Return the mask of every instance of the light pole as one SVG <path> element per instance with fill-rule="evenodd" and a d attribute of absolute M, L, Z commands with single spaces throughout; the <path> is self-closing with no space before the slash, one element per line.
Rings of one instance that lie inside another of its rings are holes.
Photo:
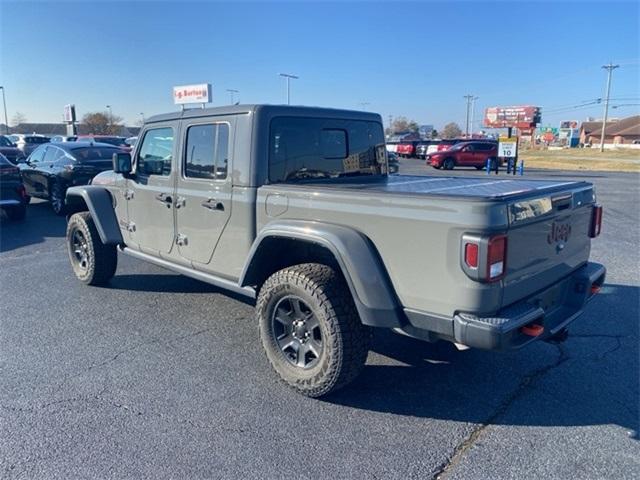
<path fill-rule="evenodd" d="M 299 77 L 295 75 L 284 73 L 282 73 L 278 74 L 282 77 L 286 78 L 287 94 L 287 105 L 290 105 L 290 80 L 293 79 L 298 79 Z"/>
<path fill-rule="evenodd" d="M 109 132 L 111 135 L 112 131 L 111 133 L 113 122 L 113 118 L 111 105 L 106 105 L 106 107 L 109 111 Z"/>
<path fill-rule="evenodd" d="M 470 94 L 469 94 L 462 97 L 466 99 L 466 112 L 465 133 L 465 137 L 468 137 L 469 133 L 469 125 L 470 109 L 470 105 L 472 100 L 474 96 Z"/>
<path fill-rule="evenodd" d="M 145 120 L 144 114 L 145 113 L 141 112 L 139 114 L 141 117 L 142 124 L 144 124 Z"/>
<path fill-rule="evenodd" d="M 479 97 L 473 97 L 471 103 L 471 118 L 470 123 L 471 127 L 471 136 L 473 135 L 474 123 L 475 102 Z"/>
<path fill-rule="evenodd" d="M 602 66 L 602 68 L 607 70 L 608 74 L 607 81 L 606 94 L 604 108 L 604 115 L 603 119 L 601 136 L 600 147 L 600 152 L 604 152 L 604 148 L 605 132 L 608 115 L 608 111 L 609 103 L 612 72 L 614 69 L 619 68 L 619 65 L 613 65 L 611 62 L 607 65 Z"/>
<path fill-rule="evenodd" d="M 5 122 L 5 132 L 8 136 L 9 132 L 8 119 L 7 114 L 6 103 L 5 94 L 5 90 L 3 86 L 0 86 L 1 91 L 2 89 L 3 101 L 4 112 Z"/>
<path fill-rule="evenodd" d="M 226 89 L 227 92 L 229 92 L 230 98 L 230 104 L 233 105 L 234 105 L 234 94 L 239 93 L 239 90 L 233 89 Z"/>

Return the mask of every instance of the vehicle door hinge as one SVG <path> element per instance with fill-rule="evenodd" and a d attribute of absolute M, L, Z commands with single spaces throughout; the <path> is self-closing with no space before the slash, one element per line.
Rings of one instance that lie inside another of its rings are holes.
<path fill-rule="evenodd" d="M 178 234 L 176 237 L 176 244 L 179 246 L 185 246 L 188 244 L 188 240 L 186 236 L 183 234 Z"/>
<path fill-rule="evenodd" d="M 126 200 L 130 200 L 134 198 L 134 191 L 128 189 L 123 191 L 123 196 L 124 196 Z"/>

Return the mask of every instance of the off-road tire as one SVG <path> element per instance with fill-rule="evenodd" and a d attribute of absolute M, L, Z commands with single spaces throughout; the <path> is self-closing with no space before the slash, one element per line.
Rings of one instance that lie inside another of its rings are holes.
<path fill-rule="evenodd" d="M 62 184 L 58 181 L 54 181 L 50 186 L 50 191 L 49 200 L 52 208 L 55 214 L 60 216 L 64 216 L 67 211 L 67 207 L 65 199 L 66 190 Z"/>
<path fill-rule="evenodd" d="M 445 170 L 453 170 L 453 169 L 455 166 L 455 161 L 453 158 L 449 157 L 443 161 L 442 165 Z"/>
<path fill-rule="evenodd" d="M 6 208 L 6 214 L 9 219 L 13 221 L 19 221 L 24 219 L 26 215 L 26 206 L 23 202 L 23 204 L 17 206 L 13 206 Z"/>
<path fill-rule="evenodd" d="M 105 285 L 114 276 L 117 266 L 117 253 L 115 245 L 106 245 L 102 243 L 92 218 L 89 212 L 80 212 L 72 215 L 68 222 L 66 234 L 68 253 L 72 267 L 77 278 L 85 284 L 98 286 Z M 79 260 L 74 250 L 74 234 L 78 231 L 86 241 L 85 247 L 82 251 L 87 256 L 84 264 Z"/>
<path fill-rule="evenodd" d="M 256 306 L 256 315 L 263 348 L 270 363 L 283 382 L 301 394 L 311 397 L 321 397 L 345 386 L 358 376 L 364 366 L 370 346 L 372 334 L 371 329 L 361 323 L 348 287 L 342 275 L 327 265 L 315 263 L 307 263 L 288 267 L 271 275 L 262 286 L 259 293 Z M 304 368 L 293 365 L 286 357 L 277 342 L 273 326 L 272 317 L 277 304 L 285 297 L 298 297 L 309 307 L 319 322 L 322 335 L 322 352 L 313 366 Z"/>

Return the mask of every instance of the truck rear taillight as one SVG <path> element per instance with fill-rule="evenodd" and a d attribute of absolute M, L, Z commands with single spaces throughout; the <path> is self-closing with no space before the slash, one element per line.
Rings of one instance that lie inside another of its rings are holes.
<path fill-rule="evenodd" d="M 476 281 L 489 282 L 494 282 L 498 281 L 504 277 L 506 273 L 507 243 L 507 236 L 503 234 L 488 236 L 479 236 L 468 234 L 464 234 L 463 238 L 461 256 L 461 264 L 462 268 L 469 277 Z"/>
<path fill-rule="evenodd" d="M 499 235 L 489 238 L 487 252 L 487 281 L 496 281 L 502 278 L 506 270 L 506 259 L 507 237 L 504 235 Z"/>
<path fill-rule="evenodd" d="M 589 238 L 595 238 L 600 235 L 602 227 L 602 223 L 603 209 L 601 205 L 597 204 L 593 206 L 592 211 L 591 222 L 589 232 Z"/>

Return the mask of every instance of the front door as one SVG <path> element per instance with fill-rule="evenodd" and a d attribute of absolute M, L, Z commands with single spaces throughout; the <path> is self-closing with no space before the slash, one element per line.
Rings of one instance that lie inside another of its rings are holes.
<path fill-rule="evenodd" d="M 458 154 L 458 159 L 457 164 L 461 166 L 468 166 L 474 164 L 474 157 L 475 153 L 474 149 L 473 144 L 468 144 L 463 147 L 459 155 Z"/>
<path fill-rule="evenodd" d="M 218 241 L 231 215 L 231 168 L 233 137 L 235 122 L 233 117 L 223 116 L 204 122 L 201 118 L 183 122 L 182 130 L 184 153 L 181 159 L 182 173 L 177 179 L 176 215 L 177 227 L 177 242 L 180 255 L 191 262 L 202 264 L 209 264 Z"/>
<path fill-rule="evenodd" d="M 175 239 L 174 212 L 174 191 L 176 147 L 177 123 L 173 124 L 154 126 L 144 131 L 140 146 L 136 149 L 134 171 L 128 180 L 125 195 L 127 200 L 128 222 L 126 227 L 129 232 L 130 242 L 139 249 L 155 255 L 170 252 Z"/>
<path fill-rule="evenodd" d="M 47 147 L 45 146 L 41 146 L 32 153 L 28 158 L 29 163 L 19 164 L 24 185 L 27 194 L 31 196 L 40 196 L 44 194 L 42 182 L 40 178 L 39 170 L 43 167 L 43 161 Z"/>

